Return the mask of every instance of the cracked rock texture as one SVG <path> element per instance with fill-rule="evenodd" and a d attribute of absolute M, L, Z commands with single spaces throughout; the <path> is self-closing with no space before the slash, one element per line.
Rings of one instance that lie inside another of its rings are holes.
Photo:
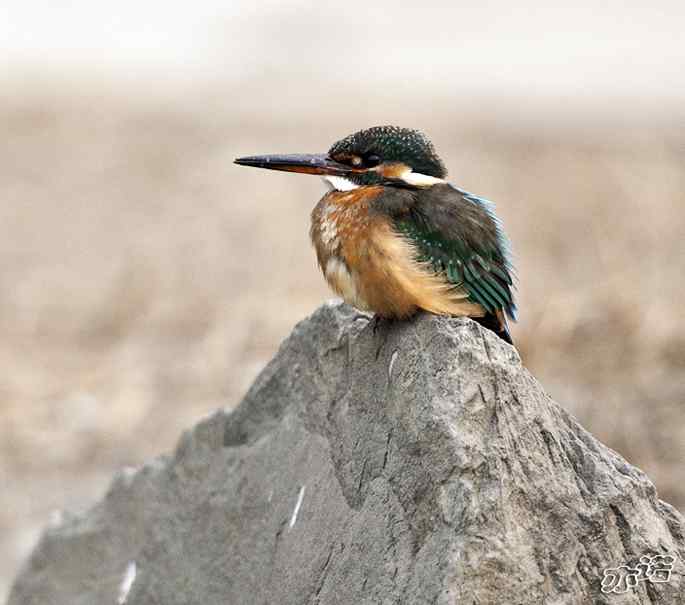
<path fill-rule="evenodd" d="M 8 605 L 41 604 L 206 604 L 496 604 L 685 603 L 683 516 L 661 500 L 644 474 L 591 436 L 557 405 L 523 367 L 516 352 L 472 321 L 422 315 L 409 322 L 381 325 L 374 335 L 367 317 L 342 304 L 328 304 L 297 326 L 234 412 L 217 412 L 186 433 L 173 454 L 116 477 L 104 499 L 86 514 L 59 518 L 48 528 L 14 585 Z M 670 554 L 676 558 L 669 582 L 641 581 L 623 593 L 601 593 L 602 570 L 636 562 L 641 555 Z"/>

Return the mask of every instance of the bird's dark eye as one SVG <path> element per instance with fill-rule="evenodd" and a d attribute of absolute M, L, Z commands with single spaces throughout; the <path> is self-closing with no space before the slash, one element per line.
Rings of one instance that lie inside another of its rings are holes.
<path fill-rule="evenodd" d="M 378 155 L 374 154 L 369 154 L 365 156 L 364 157 L 364 162 L 365 166 L 370 167 L 374 167 L 381 163 L 381 159 Z"/>

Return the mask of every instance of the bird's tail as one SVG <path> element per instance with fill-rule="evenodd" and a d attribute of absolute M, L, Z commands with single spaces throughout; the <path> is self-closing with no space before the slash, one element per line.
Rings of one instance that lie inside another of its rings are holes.
<path fill-rule="evenodd" d="M 504 341 L 513 346 L 513 341 L 511 336 L 506 318 L 503 313 L 500 312 L 496 314 L 488 313 L 482 317 L 476 317 L 472 318 L 482 326 L 492 331 Z"/>

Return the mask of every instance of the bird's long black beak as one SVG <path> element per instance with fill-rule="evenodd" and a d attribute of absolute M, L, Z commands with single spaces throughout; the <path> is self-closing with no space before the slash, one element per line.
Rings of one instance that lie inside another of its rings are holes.
<path fill-rule="evenodd" d="M 333 160 L 326 154 L 297 154 L 248 156 L 233 160 L 236 164 L 274 170 L 320 175 L 344 176 L 354 172 L 360 172 L 351 167 Z"/>

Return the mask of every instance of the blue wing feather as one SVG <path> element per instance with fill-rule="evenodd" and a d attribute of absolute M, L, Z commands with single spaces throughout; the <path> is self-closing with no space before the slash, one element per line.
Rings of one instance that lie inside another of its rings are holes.
<path fill-rule="evenodd" d="M 516 320 L 516 306 L 514 300 L 514 271 L 511 256 L 511 246 L 494 211 L 494 203 L 450 185 L 435 186 L 418 196 L 416 204 L 409 213 L 394 220 L 398 230 L 411 240 L 418 250 L 420 259 L 431 263 L 436 272 L 443 273 L 449 282 L 466 289 L 471 300 L 481 305 L 489 313 L 494 314 L 503 310 L 512 320 Z"/>

